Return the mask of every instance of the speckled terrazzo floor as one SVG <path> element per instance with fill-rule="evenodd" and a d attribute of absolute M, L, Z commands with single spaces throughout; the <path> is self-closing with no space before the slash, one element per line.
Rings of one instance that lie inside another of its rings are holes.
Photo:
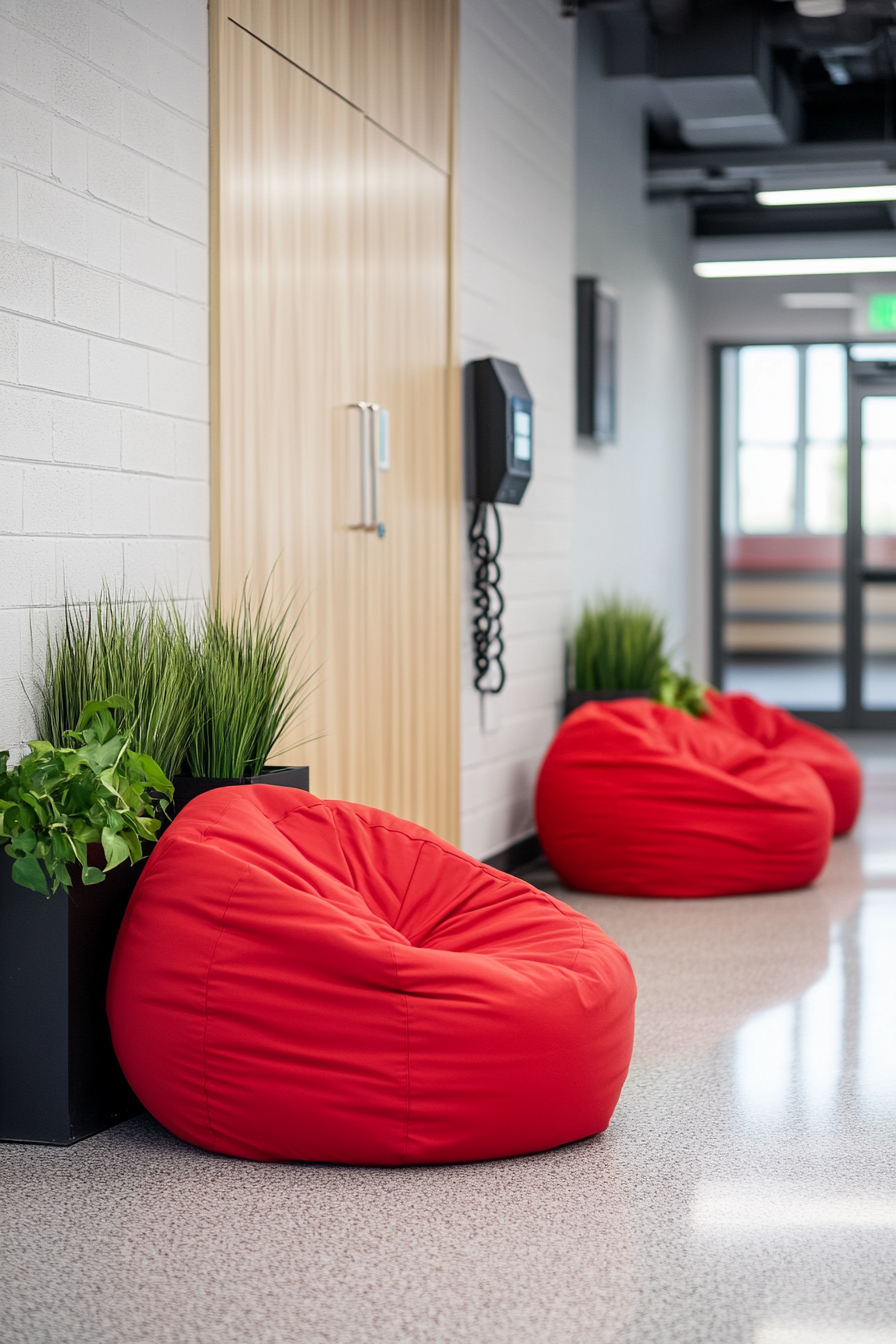
<path fill-rule="evenodd" d="M 191 1150 L 144 1116 L 67 1150 L 0 1145 L 0 1342 L 7 1344 L 526 1344 L 896 1344 L 896 741 L 854 738 L 867 764 L 867 803 L 856 836 L 836 842 L 828 868 L 815 889 L 795 893 L 700 902 L 649 902 L 566 894 L 544 869 L 528 875 L 598 920 L 630 953 L 640 985 L 636 1059 L 607 1135 L 533 1157 L 463 1167 L 397 1170 L 255 1165 Z"/>

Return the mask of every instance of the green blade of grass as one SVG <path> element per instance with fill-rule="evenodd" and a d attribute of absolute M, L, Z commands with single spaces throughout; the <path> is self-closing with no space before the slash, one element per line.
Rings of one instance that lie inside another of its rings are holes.
<path fill-rule="evenodd" d="M 187 766 L 193 776 L 230 777 L 258 774 L 293 722 L 308 692 L 309 678 L 291 677 L 290 654 L 298 618 L 289 624 L 287 615 L 275 617 L 266 590 L 254 611 L 245 588 L 235 609 L 227 613 L 219 600 L 208 601 L 200 623 L 194 654 L 197 672 L 197 726 L 187 754 Z"/>
<path fill-rule="evenodd" d="M 637 604 L 627 604 L 615 597 L 605 601 L 595 609 L 585 608 L 575 635 L 575 673 L 577 690 L 657 690 L 667 662 L 664 651 L 665 629 L 663 620 L 648 608 Z"/>

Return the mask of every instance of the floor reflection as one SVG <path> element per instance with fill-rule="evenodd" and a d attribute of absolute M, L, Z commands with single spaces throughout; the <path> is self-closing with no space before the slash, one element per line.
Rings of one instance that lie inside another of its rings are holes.
<path fill-rule="evenodd" d="M 896 1344 L 896 1328 L 865 1326 L 847 1323 L 837 1324 L 816 1321 L 807 1323 L 771 1322 L 761 1325 L 753 1338 L 753 1344 Z"/>
<path fill-rule="evenodd" d="M 789 1030 L 786 1025 L 796 1000 L 831 971 L 831 956 L 841 957 L 839 932 L 834 938 L 832 927 L 856 909 L 861 899 L 861 852 L 855 840 L 848 837 L 835 843 L 822 885 L 801 891 L 752 897 L 719 898 L 690 901 L 590 896 L 550 886 L 548 871 L 531 873 L 531 880 L 555 891 L 563 900 L 590 916 L 625 948 L 633 964 L 639 987 L 635 1058 L 640 1062 L 657 1062 L 698 1054 L 713 1042 L 727 1037 L 752 1015 L 778 1005 L 791 1004 L 758 1021 L 754 1031 L 776 1041 L 779 1054 Z M 836 969 L 820 1002 L 836 980 Z M 811 1007 L 812 1018 L 824 1009 Z"/>
<path fill-rule="evenodd" d="M 896 890 L 870 890 L 865 893 L 859 924 L 858 938 L 860 963 L 859 1094 L 866 1107 L 892 1119 L 896 1113 Z"/>
<path fill-rule="evenodd" d="M 855 834 L 835 843 L 827 869 L 813 888 L 787 894 L 687 902 L 557 894 L 597 920 L 629 953 L 640 985 L 633 1069 L 608 1136 L 608 1157 L 629 1175 L 638 1254 L 639 1308 L 615 1340 L 624 1344 L 896 1344 L 896 855 L 896 741 L 884 735 L 853 735 L 866 771 L 866 803 Z"/>

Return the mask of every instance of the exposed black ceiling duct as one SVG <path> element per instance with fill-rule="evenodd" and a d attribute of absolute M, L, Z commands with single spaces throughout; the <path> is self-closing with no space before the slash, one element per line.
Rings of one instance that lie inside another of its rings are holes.
<path fill-rule="evenodd" d="M 889 205 L 832 205 L 771 220 L 754 198 L 760 187 L 896 182 L 896 0 L 662 0 L 570 0 L 569 9 L 590 10 L 588 28 L 599 27 L 603 67 L 608 78 L 647 77 L 654 92 L 646 100 L 649 161 L 648 190 L 654 197 L 682 196 L 694 202 L 696 233 L 843 229 L 879 231 L 892 225 Z"/>
<path fill-rule="evenodd" d="M 694 0 L 647 0 L 647 9 L 651 25 L 654 31 L 661 36 L 676 36 L 686 31 L 690 25 L 694 12 Z"/>

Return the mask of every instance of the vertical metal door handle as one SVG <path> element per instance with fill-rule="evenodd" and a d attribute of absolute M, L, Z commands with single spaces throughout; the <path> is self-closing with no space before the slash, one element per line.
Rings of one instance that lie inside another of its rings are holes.
<path fill-rule="evenodd" d="M 377 532 L 381 537 L 385 530 L 380 518 L 379 482 L 378 477 L 380 406 L 375 403 L 368 403 L 368 413 L 370 418 L 369 435 L 369 454 L 371 517 L 369 530 Z"/>
<path fill-rule="evenodd" d="M 373 526 L 370 530 L 382 539 L 386 534 L 386 525 L 380 516 L 380 472 L 387 472 L 388 468 L 388 412 L 384 406 L 378 406 L 372 401 L 368 408 L 371 413 L 371 478 L 373 485 L 371 496 L 373 507 Z"/>
<path fill-rule="evenodd" d="M 362 401 L 349 403 L 349 409 L 357 409 L 359 413 L 359 430 L 361 514 L 361 522 L 349 525 L 350 530 L 370 530 L 371 526 L 369 505 L 370 485 L 371 450 L 368 413 L 370 404 Z"/>
<path fill-rule="evenodd" d="M 389 412 L 375 403 L 360 401 L 349 404 L 349 408 L 359 410 L 360 487 L 361 491 L 361 522 L 349 525 L 352 530 L 374 531 L 380 539 L 385 536 L 385 526 L 380 517 L 379 472 L 389 468 Z"/>

